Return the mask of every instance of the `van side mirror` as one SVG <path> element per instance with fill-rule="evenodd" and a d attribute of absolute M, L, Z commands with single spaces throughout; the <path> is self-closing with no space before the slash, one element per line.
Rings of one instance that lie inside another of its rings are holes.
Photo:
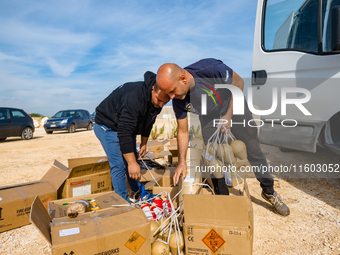
<path fill-rule="evenodd" d="M 331 21 L 332 19 L 331 28 L 331 46 L 332 52 L 340 52 L 340 6 L 336 6 L 332 8 L 332 14 Z"/>

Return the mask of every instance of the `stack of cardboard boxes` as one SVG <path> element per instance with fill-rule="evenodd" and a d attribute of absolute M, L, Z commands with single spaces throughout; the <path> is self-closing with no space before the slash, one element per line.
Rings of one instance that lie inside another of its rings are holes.
<path fill-rule="evenodd" d="M 54 200 L 62 198 L 74 197 L 108 191 L 112 191 L 112 187 L 110 175 L 110 168 L 106 157 L 95 157 L 93 158 L 88 158 L 70 159 L 68 168 L 56 160 L 53 165 L 41 179 L 40 181 L 25 183 L 9 186 L 0 187 L 0 232 L 6 231 L 15 228 L 26 225 L 30 223 L 28 219 L 31 209 L 31 204 L 37 195 L 47 209 L 48 202 Z"/>
<path fill-rule="evenodd" d="M 131 206 L 112 190 L 109 164 L 106 157 L 85 158 L 69 159 L 67 167 L 56 160 L 40 181 L 4 187 L 0 187 L 0 232 L 5 231 L 31 223 L 35 225 L 42 235 L 51 246 L 53 254 L 136 254 L 147 255 L 151 253 L 150 223 L 141 209 Z M 197 194 L 183 195 L 184 217 L 183 231 L 185 243 L 185 254 L 252 254 L 254 220 L 252 206 L 246 181 L 244 180 L 242 194 L 226 196 L 212 196 L 212 192 L 205 188 L 200 188 Z M 172 198 L 179 192 L 179 186 L 173 187 L 173 177 L 176 167 L 159 167 L 162 169 L 142 171 L 141 183 L 144 183 L 150 193 L 157 194 L 168 192 Z M 66 212 L 69 205 L 79 199 L 90 200 L 94 199 L 101 209 L 80 214 L 74 219 L 68 218 Z M 157 158 L 164 149 L 164 144 L 155 144 L 152 149 Z M 172 154 L 172 160 L 176 160 L 177 145 L 173 144 L 167 146 Z M 183 202 L 178 197 L 172 202 L 176 208 Z M 196 143 L 197 149 L 202 149 L 200 143 Z"/>

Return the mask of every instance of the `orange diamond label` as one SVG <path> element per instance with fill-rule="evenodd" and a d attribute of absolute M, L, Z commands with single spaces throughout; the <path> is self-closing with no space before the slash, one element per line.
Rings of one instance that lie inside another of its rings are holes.
<path fill-rule="evenodd" d="M 126 247 L 135 253 L 139 252 L 138 251 L 141 247 L 145 241 L 146 239 L 135 231 L 130 237 L 126 243 L 125 244 Z"/>
<path fill-rule="evenodd" d="M 225 240 L 213 229 L 211 229 L 208 233 L 202 240 L 202 241 L 214 254 L 225 242 Z"/>

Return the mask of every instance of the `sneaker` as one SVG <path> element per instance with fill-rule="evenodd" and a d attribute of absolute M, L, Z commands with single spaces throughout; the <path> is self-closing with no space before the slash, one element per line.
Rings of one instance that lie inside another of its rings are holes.
<path fill-rule="evenodd" d="M 261 196 L 266 200 L 272 204 L 276 213 L 283 216 L 288 216 L 290 213 L 290 211 L 286 204 L 282 201 L 282 199 L 279 194 L 275 191 L 274 191 L 273 195 L 268 195 L 263 190 Z"/>
<path fill-rule="evenodd" d="M 135 203 L 139 200 L 140 196 L 140 192 L 139 191 L 135 192 L 134 192 L 131 190 L 129 190 L 128 193 L 128 199 L 129 199 L 131 203 Z"/>

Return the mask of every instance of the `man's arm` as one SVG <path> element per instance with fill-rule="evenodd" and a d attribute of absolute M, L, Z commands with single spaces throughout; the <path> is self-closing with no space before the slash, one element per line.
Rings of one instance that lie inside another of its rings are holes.
<path fill-rule="evenodd" d="M 134 148 L 135 144 L 133 141 L 133 133 L 136 128 L 139 116 L 140 116 L 139 108 L 133 107 L 136 103 L 131 96 L 126 95 L 122 103 L 121 116 L 119 120 L 118 127 L 118 132 L 117 130 L 119 140 L 120 148 L 123 155 L 128 164 L 129 177 L 135 180 L 139 180 L 141 176 L 140 167 L 136 160 L 134 152 Z"/>
<path fill-rule="evenodd" d="M 231 119 L 233 116 L 233 96 L 231 96 L 231 97 L 228 108 L 227 112 L 222 118 L 227 120 L 227 122 L 225 125 L 228 131 L 229 134 L 230 132 Z M 244 82 L 242 78 L 235 72 L 233 72 L 233 80 L 231 84 L 234 85 L 239 88 L 243 91 L 244 86 Z M 224 132 L 224 130 L 221 131 Z"/>
<path fill-rule="evenodd" d="M 132 151 L 131 153 L 127 153 L 123 154 L 124 157 L 128 164 L 128 167 L 129 177 L 135 180 L 139 180 L 141 177 L 140 167 L 136 160 L 135 155 Z"/>
<path fill-rule="evenodd" d="M 187 170 L 186 159 L 186 155 L 188 147 L 189 138 L 188 133 L 188 117 L 187 117 L 183 119 L 177 119 L 178 128 L 177 141 L 178 150 L 179 156 L 179 163 L 176 169 L 173 179 L 174 185 L 176 186 L 181 176 L 183 181 L 184 180 L 186 176 Z"/>
<path fill-rule="evenodd" d="M 141 140 L 140 149 L 139 156 L 144 157 L 146 153 L 147 147 L 146 145 L 148 140 L 148 137 L 141 136 Z"/>

